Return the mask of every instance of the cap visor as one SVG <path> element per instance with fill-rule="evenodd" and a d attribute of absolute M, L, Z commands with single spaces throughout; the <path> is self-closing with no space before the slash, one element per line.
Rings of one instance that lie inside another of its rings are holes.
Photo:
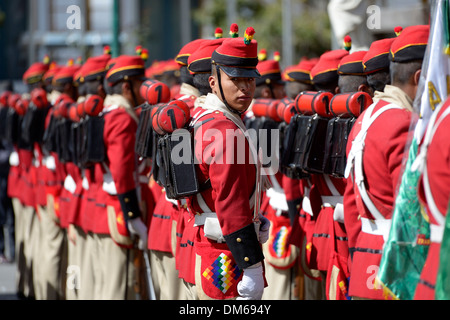
<path fill-rule="evenodd" d="M 260 77 L 260 73 L 257 69 L 243 68 L 239 68 L 223 66 L 219 67 L 230 77 L 254 78 L 258 78 Z"/>

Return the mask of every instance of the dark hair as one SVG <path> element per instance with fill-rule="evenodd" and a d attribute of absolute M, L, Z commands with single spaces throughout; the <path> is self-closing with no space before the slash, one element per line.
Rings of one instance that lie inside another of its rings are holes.
<path fill-rule="evenodd" d="M 194 74 L 193 77 L 193 86 L 197 88 L 200 92 L 201 95 L 207 95 L 207 94 L 212 92 L 212 90 L 209 83 L 209 77 L 212 75 L 209 73 L 200 73 L 198 74 Z"/>
<path fill-rule="evenodd" d="M 287 97 L 294 99 L 297 97 L 300 92 L 307 91 L 313 91 L 315 87 L 311 84 L 304 83 L 296 81 L 287 81 L 285 84 L 285 89 Z"/>
<path fill-rule="evenodd" d="M 84 82 L 84 92 L 86 95 L 91 94 L 98 94 L 98 88 L 100 85 L 104 86 L 103 80 L 94 80 L 92 81 Z"/>
<path fill-rule="evenodd" d="M 316 91 L 321 91 L 330 92 L 334 94 L 335 92 L 335 90 L 338 85 L 338 80 L 330 82 L 321 84 L 314 83 L 314 87 Z"/>
<path fill-rule="evenodd" d="M 81 83 L 80 82 L 77 86 L 79 96 L 83 96 L 87 95 L 87 83 L 85 82 Z"/>
<path fill-rule="evenodd" d="M 109 86 L 108 94 L 111 95 L 117 94 L 121 95 L 123 91 L 122 89 L 122 85 L 123 81 L 120 81 L 111 86 Z"/>
<path fill-rule="evenodd" d="M 194 86 L 193 77 L 193 76 L 189 71 L 187 68 L 187 66 L 181 66 L 180 71 L 180 82 L 183 83 L 185 83 Z"/>
<path fill-rule="evenodd" d="M 385 69 L 385 70 L 378 71 L 367 75 L 367 80 L 368 84 L 372 89 L 374 91 L 378 91 L 383 92 L 386 85 L 390 85 L 391 83 L 391 79 L 389 69 Z"/>
<path fill-rule="evenodd" d="M 365 75 L 340 75 L 339 78 L 338 85 L 341 93 L 344 93 L 357 92 L 360 85 L 365 84 L 363 85 L 368 85 L 367 78 Z"/>
<path fill-rule="evenodd" d="M 421 69 L 423 60 L 415 60 L 401 63 L 397 62 L 390 62 L 390 73 L 391 83 L 394 85 L 402 85 L 407 84 L 417 71 Z"/>

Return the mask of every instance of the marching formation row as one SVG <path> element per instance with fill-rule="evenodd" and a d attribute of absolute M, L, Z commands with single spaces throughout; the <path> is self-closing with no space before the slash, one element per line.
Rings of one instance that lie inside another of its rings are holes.
<path fill-rule="evenodd" d="M 299 64 L 280 70 L 279 55 L 269 60 L 265 49 L 259 50 L 251 26 L 240 38 L 238 25 L 232 24 L 228 39 L 218 27 L 214 39 L 197 39 L 185 45 L 174 60 L 156 62 L 146 69 L 147 50 L 137 47 L 137 55 L 112 57 L 107 47 L 103 55 L 63 66 L 52 63 L 34 63 L 23 76 L 30 93 L 5 92 L 1 95 L 0 137 L 14 145 L 8 182 L 8 195 L 12 198 L 16 220 L 16 243 L 18 268 L 17 291 L 25 297 L 39 299 L 155 299 L 159 300 L 200 299 L 262 299 L 289 300 L 384 299 L 384 294 L 375 280 L 389 230 L 413 113 L 412 106 L 429 37 L 429 26 L 421 25 L 395 29 L 398 36 L 374 41 L 369 50 L 351 52 L 351 38 L 345 37 L 345 49 L 329 51 L 314 59 L 302 59 Z M 433 222 L 436 210 L 446 216 L 448 197 L 444 179 L 434 182 L 432 176 L 439 176 L 446 153 L 433 158 L 425 190 L 438 191 L 437 205 L 429 207 L 428 196 L 418 195 Z M 438 239 L 432 236 L 428 263 L 416 291 L 416 298 L 432 298 L 437 269 Z M 251 129 L 268 134 L 251 136 Z M 443 146 L 429 146 L 430 159 L 434 150 Z"/>

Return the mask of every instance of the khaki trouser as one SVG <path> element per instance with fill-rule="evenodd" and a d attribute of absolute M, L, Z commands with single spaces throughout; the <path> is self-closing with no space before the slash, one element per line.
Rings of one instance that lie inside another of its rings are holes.
<path fill-rule="evenodd" d="M 89 237 L 80 226 L 70 225 L 68 233 L 68 277 L 66 291 L 66 300 L 90 300 L 94 298 L 94 286 L 93 267 L 91 251 L 92 249 L 93 241 L 89 241 Z"/>
<path fill-rule="evenodd" d="M 291 300 L 293 291 L 294 279 L 294 270 L 292 267 L 287 269 L 278 269 L 267 263 L 265 265 L 265 275 L 268 285 L 265 289 L 261 300 Z"/>
<path fill-rule="evenodd" d="M 35 286 L 37 279 L 39 272 L 39 264 L 36 263 L 35 256 L 39 247 L 39 232 L 40 234 L 38 218 L 34 208 L 29 206 L 23 206 L 21 212 L 22 217 L 21 217 L 23 237 L 23 252 L 25 260 L 24 281 L 24 289 L 23 294 L 29 298 L 35 298 Z"/>
<path fill-rule="evenodd" d="M 185 281 L 186 280 L 183 280 L 183 284 L 185 289 L 186 295 L 186 300 L 199 300 L 196 285 Z"/>
<path fill-rule="evenodd" d="M 103 234 L 94 234 L 95 243 L 94 254 L 96 258 L 93 262 L 95 266 L 94 275 L 95 279 L 94 300 L 136 300 L 136 295 L 134 288 L 134 282 L 136 278 L 136 274 L 133 262 L 134 257 L 133 250 L 123 248 L 118 246 L 109 235 Z"/>
<path fill-rule="evenodd" d="M 17 292 L 25 295 L 26 291 L 28 294 L 28 281 L 27 268 L 25 254 L 25 232 L 23 214 L 23 206 L 20 201 L 20 200 L 16 198 L 12 198 L 12 201 L 15 218 L 15 241 L 16 263 L 17 267 L 16 278 L 16 284 Z"/>
<path fill-rule="evenodd" d="M 43 207 L 39 205 L 40 225 L 40 230 L 41 234 L 40 241 L 40 248 L 39 252 L 40 256 L 39 277 L 39 282 L 40 290 L 39 299 L 48 300 L 62 300 L 66 297 L 64 291 L 66 275 L 66 244 L 65 232 L 58 224 L 58 220 L 54 211 L 54 199 L 52 195 L 47 195 L 47 206 Z"/>
<path fill-rule="evenodd" d="M 152 273 L 152 277 L 155 290 L 156 300 L 187 300 L 188 296 L 182 279 L 178 277 L 178 272 L 175 267 L 175 257 L 170 253 L 160 251 L 150 250 L 150 261 Z"/>

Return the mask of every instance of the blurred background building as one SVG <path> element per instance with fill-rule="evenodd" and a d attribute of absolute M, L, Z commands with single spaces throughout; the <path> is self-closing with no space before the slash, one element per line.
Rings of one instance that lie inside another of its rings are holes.
<path fill-rule="evenodd" d="M 42 60 L 46 54 L 54 61 L 64 65 L 68 60 L 81 57 L 83 61 L 89 56 L 101 54 L 104 45 L 110 45 L 115 56 L 122 54 L 134 54 L 136 45 L 142 45 L 149 50 L 149 65 L 156 60 L 165 60 L 173 58 L 184 44 L 195 38 L 212 38 L 216 27 L 224 29 L 224 37 L 228 36 L 229 25 L 239 23 L 241 36 L 249 25 L 255 27 L 259 48 L 265 48 L 269 54 L 279 50 L 283 67 L 297 63 L 301 58 L 318 56 L 325 51 L 341 47 L 343 34 L 350 34 L 354 40 L 354 48 L 365 48 L 375 39 L 394 35 L 393 28 L 398 25 L 405 27 L 409 25 L 428 23 L 429 1 L 423 0 L 336 0 L 324 1 L 302 0 L 13 0 L 0 0 L 0 81 L 14 81 L 16 91 L 20 88 L 21 76 L 31 63 Z"/>

